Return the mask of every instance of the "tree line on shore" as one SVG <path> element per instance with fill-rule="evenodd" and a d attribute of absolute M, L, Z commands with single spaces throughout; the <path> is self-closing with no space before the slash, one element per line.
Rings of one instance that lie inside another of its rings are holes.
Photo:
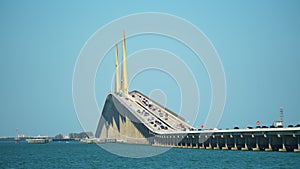
<path fill-rule="evenodd" d="M 81 132 L 79 133 L 69 133 L 68 136 L 70 139 L 81 138 L 89 138 L 93 137 L 93 133 L 91 132 Z M 58 134 L 53 138 L 58 139 L 62 139 L 66 137 L 62 134 Z"/>

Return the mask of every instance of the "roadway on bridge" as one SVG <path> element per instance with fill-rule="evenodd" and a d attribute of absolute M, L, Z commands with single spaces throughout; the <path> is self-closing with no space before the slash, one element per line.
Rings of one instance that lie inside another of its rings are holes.
<path fill-rule="evenodd" d="M 143 123 L 150 130 L 155 133 L 160 134 L 177 133 L 186 132 L 194 129 L 193 128 L 193 127 L 186 123 L 183 118 L 168 110 L 162 106 L 158 103 L 145 96 L 139 92 L 135 91 L 129 93 L 129 95 L 124 96 L 120 96 L 114 93 L 114 96 L 120 99 L 132 114 Z"/>

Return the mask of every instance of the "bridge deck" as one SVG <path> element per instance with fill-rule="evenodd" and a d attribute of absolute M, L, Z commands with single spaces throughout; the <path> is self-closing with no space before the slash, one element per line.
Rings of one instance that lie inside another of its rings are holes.
<path fill-rule="evenodd" d="M 185 122 L 183 118 L 177 115 L 164 107 L 158 103 L 145 96 L 139 92 L 137 91 L 132 91 L 129 95 L 125 97 L 121 97 L 115 94 L 113 95 L 118 98 L 125 104 L 127 108 L 131 110 L 131 113 L 137 117 L 141 122 L 143 122 L 146 127 L 151 131 L 158 134 L 164 134 L 184 131 L 188 131 L 193 128 L 192 126 Z"/>

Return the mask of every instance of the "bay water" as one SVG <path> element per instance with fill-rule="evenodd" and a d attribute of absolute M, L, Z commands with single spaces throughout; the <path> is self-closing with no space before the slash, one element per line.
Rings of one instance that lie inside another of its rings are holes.
<path fill-rule="evenodd" d="M 21 142 L 21 144 L 14 144 L 14 142 L 4 141 L 0 143 L 0 168 L 56 168 L 93 168 L 98 169 L 117 168 L 119 169 L 124 168 L 128 169 L 135 168 L 152 168 L 165 169 L 180 168 L 184 169 L 213 168 L 271 168 L 300 168 L 300 153 L 288 152 L 265 152 L 243 151 L 206 150 L 194 149 L 173 148 L 161 154 L 145 158 L 133 158 L 123 157 L 113 154 L 94 144 L 85 144 L 73 141 L 67 143 L 65 142 L 52 142 L 45 144 L 28 144 L 25 142 Z M 142 145 L 131 145 L 112 143 L 116 146 L 121 146 L 126 149 L 142 149 L 146 147 Z M 151 147 L 153 150 L 159 147 Z"/>

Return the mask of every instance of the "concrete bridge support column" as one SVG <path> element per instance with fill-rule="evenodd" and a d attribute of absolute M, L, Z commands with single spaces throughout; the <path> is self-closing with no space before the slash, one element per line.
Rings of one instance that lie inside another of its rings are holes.
<path fill-rule="evenodd" d="M 170 136 L 165 136 L 164 139 L 164 143 L 165 147 L 168 147 L 169 138 L 168 137 Z"/>
<path fill-rule="evenodd" d="M 161 146 L 162 146 L 162 136 L 159 136 L 158 141 L 158 145 Z"/>
<path fill-rule="evenodd" d="M 169 136 L 165 136 L 165 147 L 168 147 L 169 145 Z"/>
<path fill-rule="evenodd" d="M 155 136 L 154 139 L 154 145 L 158 145 L 157 136 Z"/>
<path fill-rule="evenodd" d="M 160 136 L 157 136 L 156 139 L 156 145 L 158 146 L 162 145 L 160 143 Z"/>
<path fill-rule="evenodd" d="M 248 144 L 248 139 L 245 137 L 244 141 L 245 139 L 244 147 L 241 148 L 242 151 L 246 151 L 249 150 L 248 147 L 247 142 Z M 242 138 L 245 136 L 242 135 L 239 136 Z"/>
<path fill-rule="evenodd" d="M 176 139 L 174 135 L 172 137 L 172 147 L 175 147 L 176 145 Z"/>
<path fill-rule="evenodd" d="M 176 144 L 177 142 L 177 147 L 182 148 L 181 141 L 181 139 L 179 135 L 178 134 L 176 140 L 177 138 Z"/>
<path fill-rule="evenodd" d="M 255 151 L 259 151 L 260 150 L 259 145 L 258 143 L 259 139 L 260 138 L 256 137 L 256 147 L 251 150 Z M 254 135 L 251 136 L 254 137 Z"/>
<path fill-rule="evenodd" d="M 187 144 L 186 143 L 187 147 L 186 145 L 187 148 L 192 148 L 192 136 L 187 136 L 187 142 L 186 140 Z"/>
<path fill-rule="evenodd" d="M 195 148 L 199 149 L 197 148 L 199 148 L 199 144 L 197 140 L 196 142 L 195 145 L 196 143 Z"/>
<path fill-rule="evenodd" d="M 180 140 L 181 138 L 180 143 L 180 148 L 184 148 L 184 136 L 179 136 L 181 137 Z"/>
<path fill-rule="evenodd" d="M 173 138 L 174 142 L 173 145 L 174 143 L 174 147 L 178 147 L 178 141 L 176 140 L 178 140 L 176 135 L 172 136 L 175 138 Z"/>
<path fill-rule="evenodd" d="M 170 147 L 175 147 L 175 136 L 170 136 Z"/>
<path fill-rule="evenodd" d="M 165 146 L 168 147 L 170 146 L 170 136 L 165 136 Z"/>
<path fill-rule="evenodd" d="M 182 148 L 183 148 L 183 140 L 182 136 L 178 136 L 179 138 L 178 137 L 179 143 L 179 147 Z"/>
<path fill-rule="evenodd" d="M 184 138 L 185 142 L 185 146 L 183 147 L 188 148 L 189 136 L 186 136 L 185 140 Z"/>
<path fill-rule="evenodd" d="M 205 143 L 204 138 L 203 140 L 199 134 L 199 139 L 198 140 L 200 141 L 198 141 L 200 145 L 199 149 L 200 148 L 201 149 L 205 149 L 204 141 Z"/>
<path fill-rule="evenodd" d="M 163 140 L 162 135 L 159 135 L 159 146 L 163 146 Z"/>
<path fill-rule="evenodd" d="M 209 143 L 208 147 L 206 147 L 207 150 L 211 150 L 212 148 L 212 137 L 209 138 Z"/>
<path fill-rule="evenodd" d="M 279 149 L 280 152 L 286 152 L 287 151 L 285 145 L 285 137 L 284 136 L 280 136 L 282 137 L 282 148 Z M 279 133 L 278 136 L 279 137 L 280 137 Z"/>
<path fill-rule="evenodd" d="M 176 143 L 178 143 L 177 140 L 177 136 L 174 135 L 173 138 L 173 146 L 176 147 L 179 145 Z"/>
<path fill-rule="evenodd" d="M 219 139 L 220 138 L 216 137 L 217 143 L 216 142 L 216 147 L 214 147 L 214 150 L 219 150 L 220 148 L 219 143 L 220 145 Z"/>
<path fill-rule="evenodd" d="M 192 148 L 198 148 L 198 146 L 196 145 L 198 145 L 195 138 L 195 135 L 192 136 L 191 144 Z"/>
<path fill-rule="evenodd" d="M 187 148 L 187 140 L 185 136 L 182 136 L 182 142 L 181 140 L 182 144 L 182 148 Z"/>
<path fill-rule="evenodd" d="M 293 152 L 300 152 L 300 136 L 296 137 L 298 138 L 297 141 L 298 148 L 293 150 L 295 151 Z"/>
<path fill-rule="evenodd" d="M 265 151 L 273 151 L 271 144 L 272 144 L 272 140 L 271 135 L 268 136 L 269 138 L 268 148 L 265 149 Z M 265 137 L 266 137 L 266 136 L 265 135 Z"/>
<path fill-rule="evenodd" d="M 195 143 L 195 148 L 199 149 L 199 136 L 198 135 L 194 137 L 196 138 L 194 139 Z"/>
<path fill-rule="evenodd" d="M 163 146 L 163 136 L 161 134 L 159 140 L 159 145 L 162 146 Z"/>
<path fill-rule="evenodd" d="M 175 147 L 175 136 L 170 136 L 170 147 Z"/>
<path fill-rule="evenodd" d="M 165 139 L 165 147 L 168 147 L 169 145 L 169 136 L 165 136 L 164 141 Z"/>
<path fill-rule="evenodd" d="M 161 146 L 161 136 L 158 136 L 157 139 L 157 145 L 160 146 Z"/>
<path fill-rule="evenodd" d="M 238 150 L 237 143 L 237 139 L 238 138 L 234 137 L 234 147 L 231 148 L 231 150 L 235 150 L 233 151 Z M 231 136 L 232 138 L 232 135 Z"/>
<path fill-rule="evenodd" d="M 193 136 L 189 136 L 188 143 L 189 143 L 189 147 L 187 148 L 193 148 Z"/>
<path fill-rule="evenodd" d="M 226 136 L 225 135 L 224 141 L 225 139 L 225 146 L 221 148 L 223 149 L 221 150 L 228 150 L 228 141 Z M 223 135 L 220 137 L 224 137 Z"/>
<path fill-rule="evenodd" d="M 201 149 L 205 149 L 205 147 L 204 142 L 200 144 L 202 145 L 198 148 Z"/>

